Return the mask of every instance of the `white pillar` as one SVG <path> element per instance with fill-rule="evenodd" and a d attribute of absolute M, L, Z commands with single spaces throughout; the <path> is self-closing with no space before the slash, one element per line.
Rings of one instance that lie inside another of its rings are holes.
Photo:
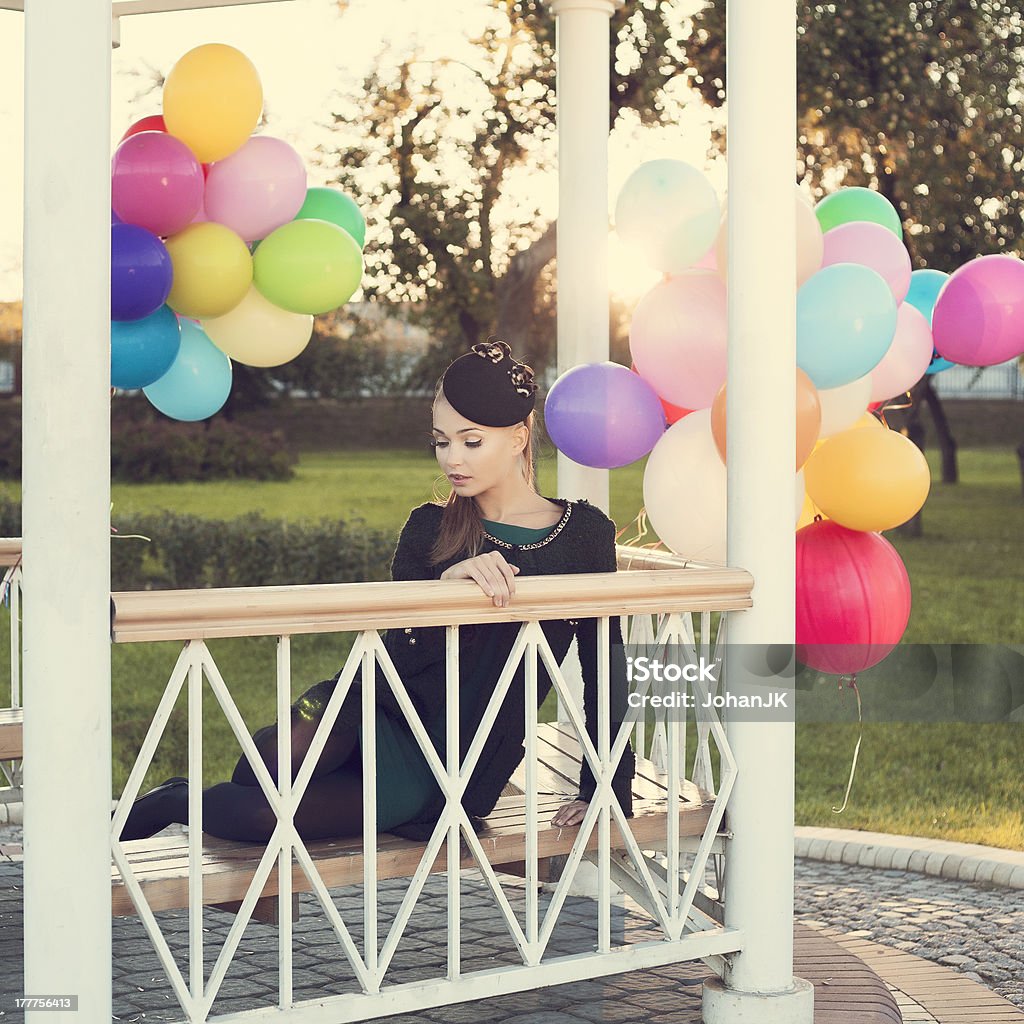
<path fill-rule="evenodd" d="M 754 579 L 752 610 L 729 614 L 729 644 L 792 643 L 795 625 L 794 595 L 795 329 L 796 253 L 794 207 L 796 140 L 796 21 L 793 0 L 730 0 L 727 10 L 729 232 L 728 489 L 728 562 L 750 570 Z M 725 924 L 743 930 L 744 950 L 732 957 L 724 979 L 704 983 L 703 1010 L 705 1024 L 812 1024 L 813 986 L 793 976 L 794 724 L 728 721 L 727 734 L 738 764 L 737 784 L 728 804 L 727 821 L 733 835 L 726 856 Z M 738 658 L 727 656 L 728 680 Z"/>
<path fill-rule="evenodd" d="M 72 996 L 78 998 L 78 1012 L 28 1012 L 27 1018 L 51 1024 L 111 1020 L 110 832 L 111 780 L 109 603 L 109 488 L 110 0 L 35 1 L 25 5 L 25 134 L 23 480 L 24 593 L 24 794 L 24 993 L 29 996 Z"/>
<path fill-rule="evenodd" d="M 607 272 L 608 210 L 608 144 L 610 100 L 609 18 L 624 0 L 548 0 L 557 20 L 557 94 L 559 197 L 557 240 L 557 369 L 559 375 L 576 365 L 606 361 L 609 357 L 609 302 Z M 608 471 L 580 466 L 559 452 L 557 457 L 558 495 L 574 499 L 582 496 L 608 513 Z"/>

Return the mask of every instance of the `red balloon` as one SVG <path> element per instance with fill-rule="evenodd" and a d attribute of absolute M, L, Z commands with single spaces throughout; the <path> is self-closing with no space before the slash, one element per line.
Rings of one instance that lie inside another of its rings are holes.
<path fill-rule="evenodd" d="M 158 131 L 166 133 L 167 129 L 162 115 L 149 115 L 133 123 L 122 136 L 121 141 L 144 131 Z"/>
<path fill-rule="evenodd" d="M 690 413 L 695 410 L 683 408 L 668 402 L 664 399 L 661 399 L 661 404 L 666 416 L 667 425 L 671 425 Z"/>
<path fill-rule="evenodd" d="M 911 599 L 909 576 L 897 551 L 880 533 L 855 531 L 827 519 L 810 523 L 796 533 L 796 640 L 798 660 L 812 669 L 842 676 L 865 670 L 885 658 L 901 639 L 909 619 Z"/>
<path fill-rule="evenodd" d="M 666 426 L 670 426 L 694 410 L 679 407 L 659 398 L 662 407 L 666 417 Z M 631 362 L 630 367 L 631 371 L 638 374 L 635 364 Z"/>

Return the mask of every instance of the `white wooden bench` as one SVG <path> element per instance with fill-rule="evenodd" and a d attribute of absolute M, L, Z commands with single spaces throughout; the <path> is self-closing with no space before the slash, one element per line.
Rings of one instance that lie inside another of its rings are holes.
<path fill-rule="evenodd" d="M 543 749 L 538 761 L 538 859 L 540 878 L 549 880 L 552 859 L 567 856 L 579 829 L 552 827 L 549 822 L 566 797 L 576 793 L 580 749 L 569 727 L 552 723 L 537 728 Z M 188 907 L 188 837 L 183 835 L 122 842 L 124 851 L 152 911 Z M 203 904 L 236 911 L 250 884 L 265 848 L 260 844 L 230 841 L 203 835 Z M 524 875 L 526 832 L 525 763 L 521 765 L 478 836 L 493 866 L 508 873 Z M 666 839 L 666 786 L 653 762 L 638 757 L 633 790 L 633 817 L 627 820 L 641 849 L 663 849 Z M 307 842 L 308 850 L 328 888 L 363 883 L 363 844 L 360 838 Z M 380 879 L 412 876 L 418 866 L 427 844 L 382 833 L 377 841 L 377 874 Z M 707 825 L 715 801 L 688 782 L 681 785 L 680 837 L 700 836 Z M 277 921 L 278 874 L 274 868 L 267 881 L 253 917 L 271 924 Z M 112 867 L 112 913 L 116 916 L 132 916 L 137 912 L 118 870 Z M 292 893 L 313 891 L 298 863 L 293 865 Z M 442 873 L 447 867 L 447 854 L 442 850 L 429 870 Z M 612 849 L 625 847 L 615 821 L 611 825 Z M 476 861 L 464 847 L 461 867 L 473 867 Z M 598 834 L 593 829 L 586 850 L 597 850 Z"/>

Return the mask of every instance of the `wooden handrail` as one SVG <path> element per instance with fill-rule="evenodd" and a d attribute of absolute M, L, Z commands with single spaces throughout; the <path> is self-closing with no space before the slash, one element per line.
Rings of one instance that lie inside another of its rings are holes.
<path fill-rule="evenodd" d="M 21 538 L 0 538 L 0 567 L 8 567 L 16 565 L 21 560 L 22 548 L 22 542 Z"/>
<path fill-rule="evenodd" d="M 205 639 L 224 637 L 282 635 L 475 623 L 508 622 L 692 610 L 733 610 L 751 607 L 752 576 L 743 569 L 722 568 L 637 570 L 614 573 L 588 573 L 531 577 L 517 580 L 515 597 L 510 607 L 496 608 L 473 581 L 432 581 L 351 583 L 325 585 L 128 592 L 114 593 L 113 639 L 117 642 Z"/>
<path fill-rule="evenodd" d="M 510 608 L 496 608 L 472 581 L 371 582 L 320 585 L 121 592 L 115 593 L 112 639 L 119 643 L 351 631 L 364 629 L 573 618 L 662 611 L 731 610 L 751 607 L 752 576 L 744 570 L 696 563 L 669 552 L 619 545 L 616 549 L 619 572 L 539 576 L 516 580 L 516 596 Z M 15 565 L 21 556 L 21 538 L 0 538 L 0 566 Z"/>

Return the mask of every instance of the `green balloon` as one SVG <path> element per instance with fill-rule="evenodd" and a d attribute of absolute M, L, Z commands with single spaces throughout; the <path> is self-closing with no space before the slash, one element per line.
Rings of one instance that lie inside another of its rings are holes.
<path fill-rule="evenodd" d="M 291 312 L 316 315 L 330 311 L 348 301 L 360 285 L 363 267 L 360 248 L 348 232 L 332 223 L 317 219 L 292 220 L 278 228 L 265 238 L 253 256 L 254 285 L 263 296 L 276 305 Z"/>
<path fill-rule="evenodd" d="M 902 239 L 903 231 L 899 214 L 892 204 L 880 193 L 864 187 L 847 187 L 827 196 L 815 206 L 815 212 L 823 232 L 845 223 L 857 221 L 866 221 L 881 224 Z"/>
<path fill-rule="evenodd" d="M 344 229 L 354 238 L 361 249 L 365 243 L 365 220 L 356 203 L 345 194 L 335 189 L 323 187 L 315 187 L 307 190 L 306 199 L 294 219 L 320 219 L 334 224 Z"/>

